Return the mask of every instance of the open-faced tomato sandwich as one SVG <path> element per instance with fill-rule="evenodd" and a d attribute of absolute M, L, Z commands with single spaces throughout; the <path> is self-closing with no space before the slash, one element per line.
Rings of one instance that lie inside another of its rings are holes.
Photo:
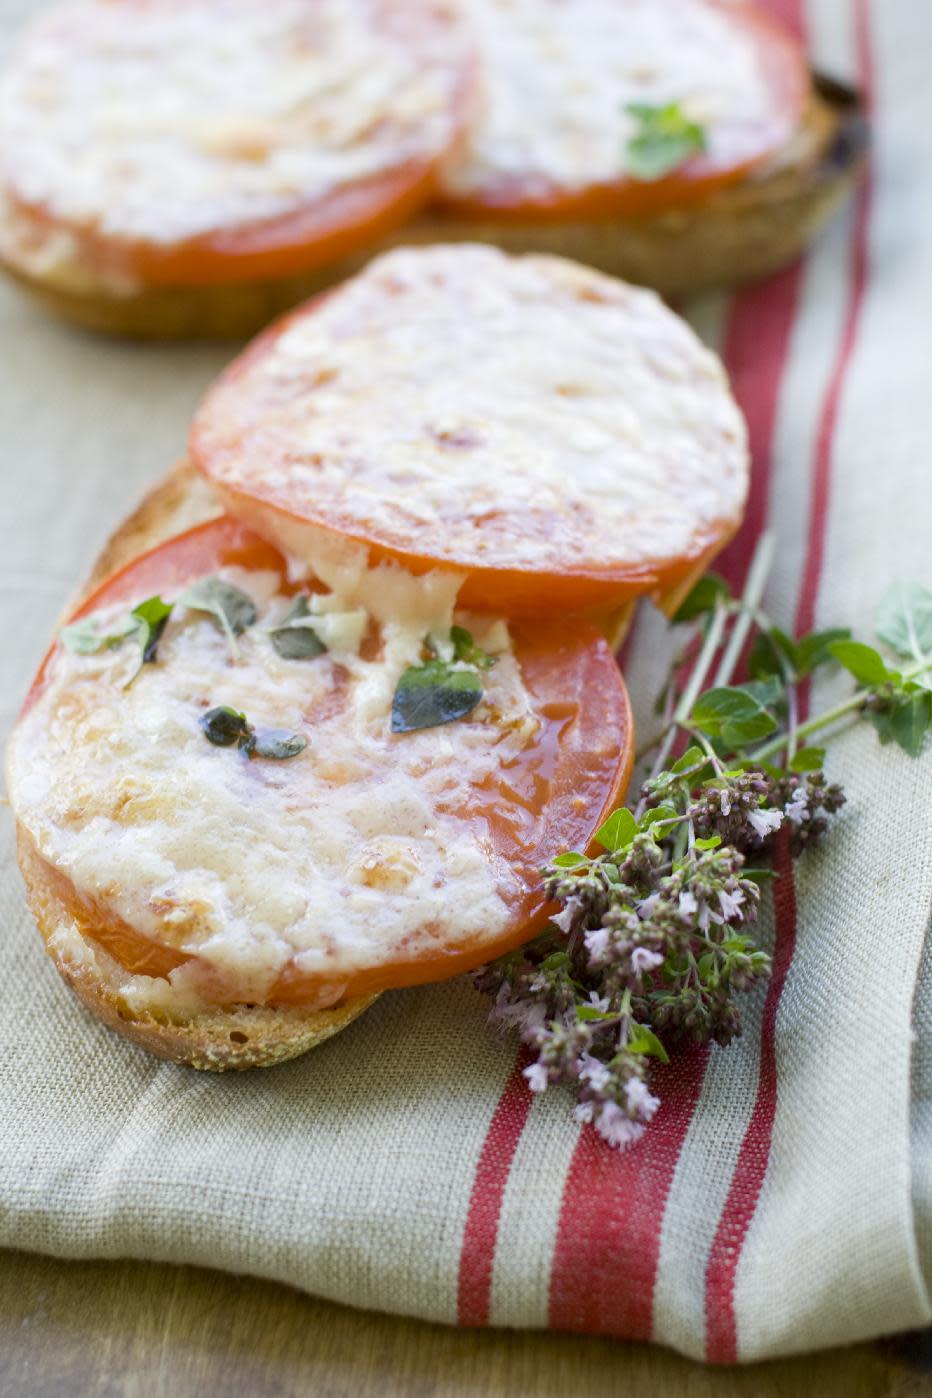
<path fill-rule="evenodd" d="M 760 277 L 793 257 L 850 186 L 862 165 L 867 131 L 856 95 L 809 72 L 802 46 L 783 27 L 746 0 L 461 0 L 476 40 L 481 76 L 480 96 L 467 141 L 446 165 L 441 212 L 420 222 L 425 241 L 456 236 L 493 241 L 513 251 L 550 250 L 587 262 L 672 295 Z"/>
<path fill-rule="evenodd" d="M 451 570 L 463 576 L 462 604 L 511 614 L 574 611 L 618 615 L 643 593 L 672 608 L 738 527 L 749 483 L 746 428 L 719 361 L 656 295 L 559 257 L 511 256 L 487 245 L 447 244 L 386 252 L 343 286 L 285 317 L 256 340 L 209 391 L 194 420 L 190 455 L 229 510 L 296 557 L 313 559 L 336 540 L 363 544 L 371 561 L 395 560 L 414 572 Z"/>
<path fill-rule="evenodd" d="M 471 104 L 474 64 L 451 0 L 70 0 L 42 17 L 22 38 L 0 82 L 0 259 L 14 276 L 64 316 L 96 329 L 155 337 L 237 335 L 252 331 L 326 279 L 328 267 L 375 243 L 422 206 L 433 191 L 438 162 L 455 148 Z"/>
<path fill-rule="evenodd" d="M 631 765 L 632 732 L 625 686 L 606 642 L 590 625 L 558 615 L 514 622 L 461 609 L 454 573 L 414 576 L 392 563 L 366 567 L 365 549 L 349 543 L 322 553 L 317 568 L 289 559 L 238 521 L 223 515 L 164 539 L 181 509 L 190 517 L 189 473 L 161 488 L 107 550 L 108 577 L 95 581 L 46 656 L 7 747 L 7 787 L 29 899 L 48 950 L 66 980 L 100 1019 L 162 1057 L 213 1069 L 262 1066 L 299 1054 L 346 1025 L 384 989 L 447 978 L 527 939 L 547 920 L 538 867 L 561 849 L 584 849 L 622 794 Z"/>

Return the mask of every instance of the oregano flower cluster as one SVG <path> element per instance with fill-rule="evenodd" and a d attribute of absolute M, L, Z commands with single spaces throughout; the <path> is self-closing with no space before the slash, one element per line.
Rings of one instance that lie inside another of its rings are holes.
<path fill-rule="evenodd" d="M 822 836 L 846 800 L 841 787 L 824 776 L 824 749 L 805 745 L 810 735 L 862 717 L 873 723 L 882 739 L 917 757 L 932 721 L 932 593 L 916 585 L 897 584 L 878 609 L 878 636 L 912 663 L 902 673 L 841 627 L 791 640 L 759 608 L 772 544 L 763 538 L 741 599 L 732 599 L 723 581 L 711 574 L 698 584 L 673 621 L 695 624 L 694 662 L 684 679 L 681 653 L 673 666 L 662 697 L 663 727 L 646 752 L 656 757 L 633 802 L 613 813 L 596 834 L 601 853 L 563 852 L 541 870 L 544 894 L 558 909 L 542 936 L 477 973 L 476 986 L 495 1000 L 489 1019 L 502 1029 L 515 1031 L 535 1057 L 523 1072 L 533 1093 L 560 1084 L 573 1092 L 577 1120 L 590 1123 L 610 1145 L 623 1148 L 638 1140 L 660 1107 L 649 1080 L 652 1060 L 665 1061 L 682 1043 L 730 1043 L 741 1031 L 740 997 L 770 974 L 770 958 L 753 936 L 764 884 L 774 877 L 769 856 L 779 838 L 796 857 Z M 862 685 L 842 703 L 799 723 L 798 687 L 818 669 L 841 665 Z M 740 685 L 727 683 L 741 653 L 750 651 L 750 678 Z M 671 761 L 678 743 L 687 750 Z"/>

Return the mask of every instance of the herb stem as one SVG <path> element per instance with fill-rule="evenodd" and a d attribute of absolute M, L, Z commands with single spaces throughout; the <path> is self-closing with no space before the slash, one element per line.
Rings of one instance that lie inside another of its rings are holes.
<path fill-rule="evenodd" d="M 713 688 L 728 685 L 739 659 L 761 600 L 772 565 L 775 548 L 775 537 L 772 531 L 767 530 L 761 535 L 756 547 L 740 602 L 737 618 L 713 681 Z"/>
<path fill-rule="evenodd" d="M 869 688 L 862 688 L 841 703 L 811 718 L 795 730 L 795 737 L 797 741 L 804 739 L 862 707 L 874 692 Z M 749 756 L 750 762 L 758 762 L 767 759 L 787 746 L 790 740 L 790 733 L 779 734 Z M 902 679 L 907 682 L 932 668 L 932 656 L 928 656 L 920 663 L 903 672 Z"/>

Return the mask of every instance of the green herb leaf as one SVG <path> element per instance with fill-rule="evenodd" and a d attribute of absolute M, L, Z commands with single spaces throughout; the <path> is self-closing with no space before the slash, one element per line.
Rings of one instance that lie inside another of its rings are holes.
<path fill-rule="evenodd" d="M 693 769 L 699 770 L 708 764 L 709 759 L 702 749 L 694 745 L 688 748 L 681 758 L 673 764 L 671 771 L 678 775 L 688 772 L 693 772 Z"/>
<path fill-rule="evenodd" d="M 899 654 L 914 656 L 917 661 L 932 651 L 932 592 L 918 583 L 901 581 L 891 588 L 880 602 L 876 615 L 875 633 Z"/>
<path fill-rule="evenodd" d="M 452 626 L 450 633 L 450 639 L 453 646 L 453 660 L 470 664 L 481 670 L 491 669 L 497 662 L 497 657 L 486 652 L 476 645 L 470 632 L 461 626 Z"/>
<path fill-rule="evenodd" d="M 138 667 L 125 683 L 124 689 L 129 688 L 141 672 L 145 665 L 156 661 L 158 645 L 167 622 L 173 610 L 173 604 L 164 602 L 160 596 L 156 595 L 143 601 L 132 610 L 131 615 L 135 625 L 135 633 L 140 645 L 140 659 Z"/>
<path fill-rule="evenodd" d="M 638 827 L 641 831 L 649 829 L 653 824 L 663 821 L 676 819 L 680 814 L 675 807 L 668 803 L 662 803 L 657 806 L 647 810 L 641 818 Z"/>
<path fill-rule="evenodd" d="M 768 735 L 777 727 L 776 722 L 755 697 L 741 689 L 729 687 L 713 689 L 699 697 L 689 721 L 711 738 L 718 738 L 729 747 L 737 747 Z"/>
<path fill-rule="evenodd" d="M 622 807 L 612 813 L 595 834 L 596 841 L 609 851 L 616 852 L 626 849 L 631 843 L 638 830 L 637 820 L 629 809 Z"/>
<path fill-rule="evenodd" d="M 124 641 L 135 634 L 138 628 L 138 623 L 132 619 L 120 630 L 110 633 L 98 633 L 96 617 L 88 616 L 63 628 L 60 634 L 60 639 L 64 645 L 74 653 L 85 655 L 95 654 L 104 649 L 116 648 Z"/>
<path fill-rule="evenodd" d="M 921 751 L 926 733 L 932 723 L 932 692 L 913 688 L 909 693 L 905 693 L 892 700 L 890 706 L 868 715 L 883 745 L 895 741 L 910 757 L 918 757 Z"/>
<path fill-rule="evenodd" d="M 627 104 L 625 110 L 639 122 L 639 128 L 627 144 L 627 165 L 629 173 L 638 180 L 650 182 L 656 181 L 677 168 L 692 156 L 706 150 L 706 134 L 703 127 L 686 116 L 677 102 L 661 106 L 643 104 Z"/>
<path fill-rule="evenodd" d="M 673 624 L 680 624 L 690 621 L 703 614 L 713 611 L 720 600 L 728 600 L 731 596 L 730 589 L 724 579 L 714 572 L 708 572 L 694 586 L 672 617 Z"/>
<path fill-rule="evenodd" d="M 199 718 L 199 725 L 210 743 L 222 747 L 237 747 L 249 749 L 253 741 L 253 729 L 247 720 L 246 715 L 228 706 L 218 706 L 209 710 Z"/>
<path fill-rule="evenodd" d="M 832 651 L 832 646 L 837 642 L 850 640 L 851 634 L 850 628 L 832 628 L 821 631 L 814 631 L 804 636 L 796 643 L 797 671 L 800 677 L 806 677 L 816 669 L 836 659 Z"/>
<path fill-rule="evenodd" d="M 809 747 L 800 749 L 787 764 L 790 771 L 797 773 L 805 773 L 822 769 L 825 757 L 825 747 Z"/>
<path fill-rule="evenodd" d="M 586 856 L 577 852 L 565 852 L 555 857 L 551 862 L 555 867 L 562 868 L 570 868 L 577 867 L 590 863 Z"/>
<path fill-rule="evenodd" d="M 589 1022 L 599 1020 L 612 1020 L 618 1018 L 612 1011 L 602 1011 L 590 1004 L 583 1004 L 576 1007 L 576 1017 L 578 1022 Z"/>
<path fill-rule="evenodd" d="M 270 631 L 273 647 L 282 658 L 292 660 L 312 658 L 326 652 L 327 648 L 316 631 L 307 598 L 300 594 L 279 625 Z"/>
<path fill-rule="evenodd" d="M 290 733 L 286 730 L 268 729 L 256 730 L 248 721 L 245 714 L 227 706 L 218 706 L 206 712 L 199 720 L 199 725 L 207 738 L 212 744 L 222 747 L 236 747 L 251 756 L 277 760 L 283 760 L 296 756 L 307 747 L 307 739 L 303 735 Z"/>
<path fill-rule="evenodd" d="M 765 677 L 740 684 L 734 687 L 754 697 L 763 706 L 769 708 L 778 707 L 785 702 L 785 686 L 781 679 L 774 675 Z"/>
<path fill-rule="evenodd" d="M 460 669 L 442 660 L 431 660 L 419 666 L 410 667 L 402 674 L 394 695 L 391 718 L 391 732 L 402 733 L 444 724 L 463 717 L 474 709 L 482 699 L 483 691 L 482 683 L 475 669 Z"/>
<path fill-rule="evenodd" d="M 299 754 L 307 748 L 308 740 L 303 734 L 290 734 L 287 730 L 265 729 L 257 729 L 249 750 L 256 757 L 278 760 L 289 759 Z"/>
<path fill-rule="evenodd" d="M 887 667 L 881 655 L 874 649 L 860 642 L 845 640 L 832 643 L 828 648 L 831 655 L 862 684 L 873 687 L 881 685 L 894 677 Z"/>
<path fill-rule="evenodd" d="M 664 1064 L 670 1060 L 668 1054 L 662 1043 L 653 1030 L 642 1024 L 635 1024 L 627 1044 L 627 1048 L 631 1053 L 648 1055 L 656 1057 Z"/>
<path fill-rule="evenodd" d="M 761 631 L 756 636 L 748 657 L 748 669 L 752 679 L 761 680 L 772 676 L 780 678 L 796 674 L 799 668 L 799 657 L 797 647 L 787 634 L 775 627 L 768 632 Z"/>
<path fill-rule="evenodd" d="M 208 614 L 218 623 L 226 636 L 233 656 L 238 659 L 238 650 L 235 639 L 256 622 L 258 613 L 255 604 L 247 594 L 216 575 L 198 580 L 183 591 L 176 603 L 192 610 Z"/>
<path fill-rule="evenodd" d="M 932 693 L 925 691 L 911 693 L 895 709 L 892 728 L 894 741 L 911 757 L 918 757 L 922 749 L 925 737 L 932 722 Z"/>
<path fill-rule="evenodd" d="M 706 838 L 698 838 L 693 842 L 695 848 L 701 851 L 708 851 L 719 847 L 722 843 L 722 839 L 720 835 L 716 835 Z"/>

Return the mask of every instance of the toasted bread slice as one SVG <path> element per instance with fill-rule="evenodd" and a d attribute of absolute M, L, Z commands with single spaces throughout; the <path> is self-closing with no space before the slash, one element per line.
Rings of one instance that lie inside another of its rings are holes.
<path fill-rule="evenodd" d="M 63 977 L 98 1019 L 157 1056 L 204 1070 L 215 1071 L 271 1066 L 304 1053 L 347 1026 L 379 997 L 373 994 L 355 997 L 333 1008 L 321 1010 L 243 1006 L 207 1009 L 193 1018 L 181 1018 L 172 1014 L 169 1000 L 129 994 L 144 978 L 130 976 L 93 938 L 93 929 L 73 907 L 67 907 L 27 834 L 19 826 L 17 848 L 30 906 L 49 954 Z M 221 512 L 192 468 L 183 463 L 145 497 L 141 504 L 108 541 L 75 600 L 90 594 L 101 580 L 139 554 L 175 534 Z"/>
<path fill-rule="evenodd" d="M 861 99 L 855 91 L 815 73 L 806 121 L 791 148 L 767 169 L 719 190 L 698 206 L 637 218 L 570 221 L 467 219 L 432 209 L 363 254 L 307 273 L 263 281 L 211 285 L 146 287 L 121 296 L 92 283 L 73 289 L 7 266 L 9 274 L 63 319 L 97 332 L 154 340 L 219 339 L 247 337 L 284 310 L 355 272 L 373 252 L 399 244 L 486 240 L 512 252 L 556 252 L 674 297 L 714 287 L 744 284 L 771 273 L 797 256 L 856 183 L 864 164 L 869 133 Z"/>

